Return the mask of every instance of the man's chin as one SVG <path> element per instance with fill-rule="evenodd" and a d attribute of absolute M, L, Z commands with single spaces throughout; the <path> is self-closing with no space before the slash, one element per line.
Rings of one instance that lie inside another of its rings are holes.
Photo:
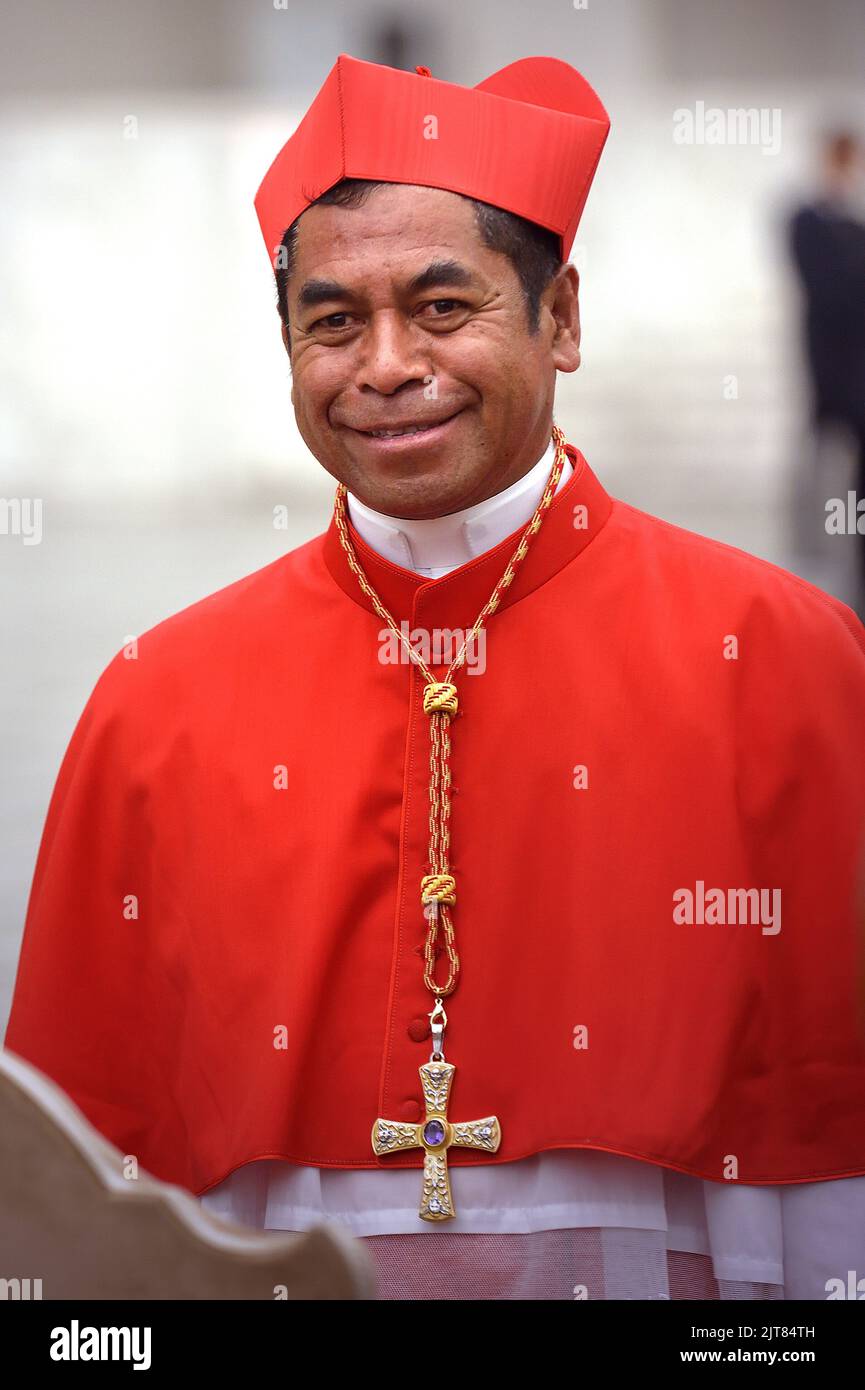
<path fill-rule="evenodd" d="M 472 469 L 463 467 L 462 455 L 430 449 L 410 459 L 365 460 L 354 455 L 341 472 L 348 490 L 372 509 L 391 515 L 419 519 L 457 510 L 468 503 L 460 500 L 466 490 L 460 483 Z"/>
<path fill-rule="evenodd" d="M 440 468 L 433 467 L 402 478 L 365 476 L 361 487 L 348 487 L 366 506 L 383 514 L 409 520 L 425 520 L 447 515 L 461 510 L 471 503 L 465 489 L 458 486 L 459 470 L 453 470 L 452 464 L 445 475 Z"/>

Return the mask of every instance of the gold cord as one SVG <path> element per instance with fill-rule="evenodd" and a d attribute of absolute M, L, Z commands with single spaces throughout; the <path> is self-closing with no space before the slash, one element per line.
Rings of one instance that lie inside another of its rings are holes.
<path fill-rule="evenodd" d="M 450 909 L 456 904 L 456 882 L 449 870 L 450 768 L 450 723 L 458 711 L 458 692 L 451 679 L 463 662 L 471 641 L 477 637 L 487 618 L 495 612 L 505 589 L 511 584 L 555 494 L 566 458 L 564 435 L 555 424 L 551 426 L 556 458 L 543 494 L 505 570 L 442 681 L 437 680 L 373 589 L 358 559 L 348 533 L 345 484 L 338 484 L 334 507 L 334 519 L 347 561 L 378 615 L 404 644 L 410 660 L 419 667 L 425 678 L 423 706 L 430 719 L 431 748 L 430 752 L 429 873 L 421 880 L 421 900 L 428 926 L 424 949 L 424 984 L 439 999 L 451 994 L 457 985 L 460 967 Z M 439 925 L 443 931 L 449 967 L 446 983 L 437 984 L 434 977 Z"/>

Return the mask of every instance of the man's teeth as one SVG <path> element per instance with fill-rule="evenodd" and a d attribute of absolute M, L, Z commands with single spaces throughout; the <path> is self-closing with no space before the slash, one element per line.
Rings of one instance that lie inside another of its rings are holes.
<path fill-rule="evenodd" d="M 370 431 L 371 436 L 377 438 L 388 438 L 408 434 L 412 434 L 425 431 L 433 427 L 428 425 L 419 425 L 400 430 L 384 430 Z"/>

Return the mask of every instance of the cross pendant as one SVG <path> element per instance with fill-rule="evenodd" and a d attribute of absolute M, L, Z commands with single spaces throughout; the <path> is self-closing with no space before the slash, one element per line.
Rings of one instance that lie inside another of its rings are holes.
<path fill-rule="evenodd" d="M 455 1065 L 444 1061 L 431 1060 L 419 1068 L 425 1103 L 425 1120 L 421 1125 L 377 1118 L 372 1129 L 372 1147 L 376 1156 L 419 1147 L 424 1149 L 423 1191 L 418 1216 L 431 1222 L 451 1219 L 456 1215 L 451 1194 L 446 1150 L 453 1146 L 495 1153 L 500 1145 L 501 1132 L 497 1116 L 459 1123 L 450 1123 L 446 1115 Z"/>

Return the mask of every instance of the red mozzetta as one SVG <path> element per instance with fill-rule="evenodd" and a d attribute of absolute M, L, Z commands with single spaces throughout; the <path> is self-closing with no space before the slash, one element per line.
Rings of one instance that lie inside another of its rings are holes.
<path fill-rule="evenodd" d="M 602 1148 L 722 1182 L 736 1159 L 739 1181 L 776 1184 L 865 1173 L 862 856 L 865 827 L 865 629 L 848 608 L 801 580 L 745 553 L 671 526 L 609 496 L 580 453 L 569 447 L 574 468 L 488 628 L 483 672 L 458 674 L 460 713 L 452 725 L 454 915 L 463 970 L 449 1009 L 447 1057 L 457 1063 L 451 1119 L 498 1115 L 503 1137 L 496 1164 L 559 1146 Z M 139 639 L 137 660 L 118 654 L 102 675 L 71 739 L 50 807 L 32 891 L 6 1044 L 57 1080 L 108 1138 L 156 1175 L 202 1193 L 243 1163 L 265 1157 L 333 1167 L 420 1166 L 419 1151 L 375 1159 L 369 1148 L 374 1118 L 419 1119 L 418 1066 L 429 1057 L 420 885 L 428 843 L 429 732 L 417 667 L 379 660 L 390 647 L 331 527 L 324 535 L 161 623 Z M 432 582 L 381 559 L 352 531 L 358 559 L 393 616 L 419 630 L 470 629 L 510 557 L 518 536 Z M 772 924 L 708 912 L 709 893 L 755 889 L 779 911 Z M 491 1158 L 451 1148 L 452 1167 Z"/>

